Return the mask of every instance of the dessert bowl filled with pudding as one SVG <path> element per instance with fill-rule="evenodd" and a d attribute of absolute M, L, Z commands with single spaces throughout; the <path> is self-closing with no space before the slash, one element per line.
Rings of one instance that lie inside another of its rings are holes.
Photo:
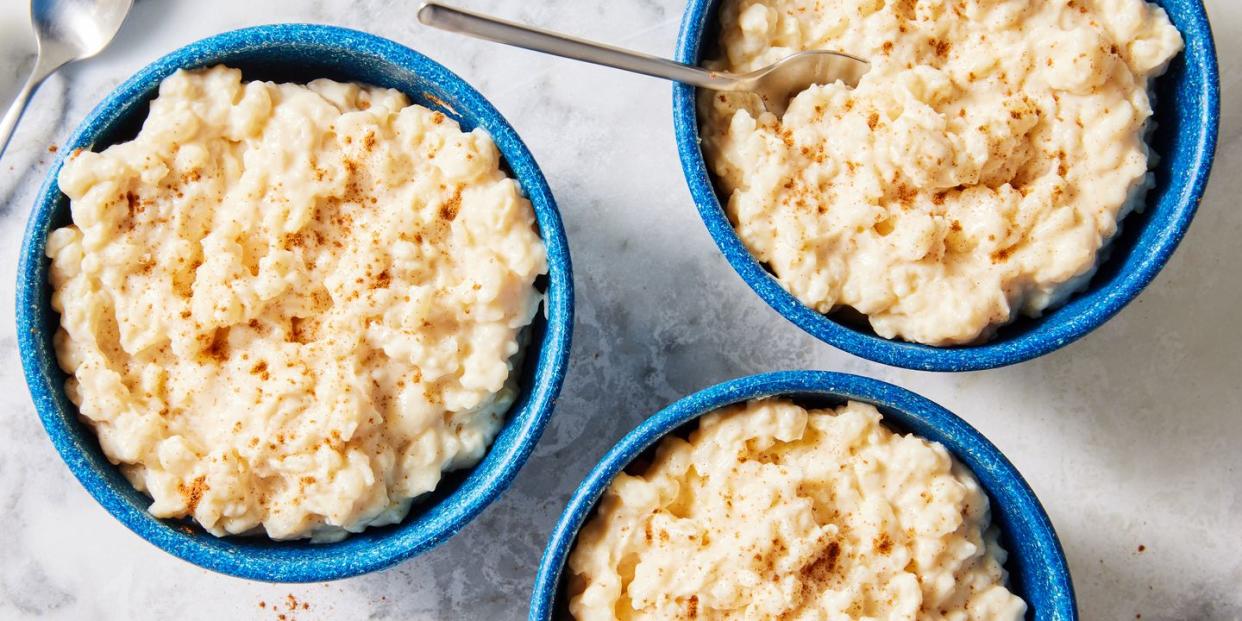
<path fill-rule="evenodd" d="M 164 550 L 203 567 L 243 577 L 277 581 L 320 581 L 365 573 L 409 558 L 452 536 L 509 485 L 541 434 L 563 380 L 572 323 L 572 285 L 567 247 L 556 206 L 534 160 L 506 121 L 470 86 L 432 60 L 390 41 L 344 28 L 275 24 L 227 33 L 183 47 L 140 71 L 94 110 L 60 152 L 29 221 L 19 266 L 18 319 L 22 359 L 36 407 L 56 448 L 88 491 L 127 527 Z"/>
<path fill-rule="evenodd" d="M 831 372 L 793 371 L 738 378 L 685 397 L 644 421 L 603 457 L 574 493 L 551 536 L 534 585 L 531 621 L 553 619 L 812 619 L 835 618 L 936 619 L 1077 619 L 1076 605 L 1066 561 L 1050 521 L 1027 484 L 999 450 L 962 420 L 921 396 L 877 380 Z"/>
<path fill-rule="evenodd" d="M 744 280 L 778 312 L 823 341 L 874 361 L 927 370 L 967 370 L 1003 366 L 1045 354 L 1088 333 L 1133 299 L 1161 268 L 1187 229 L 1208 177 L 1217 129 L 1218 79 L 1210 30 L 1201 3 L 1181 0 L 1080 0 L 911 2 L 816 2 L 797 0 L 692 0 L 684 16 L 677 60 L 742 73 L 804 49 L 829 49 L 868 59 L 871 67 L 855 88 L 839 83 L 812 86 L 795 96 L 782 116 L 771 115 L 752 94 L 706 92 L 675 85 L 674 116 L 681 160 L 692 194 L 712 237 Z"/>

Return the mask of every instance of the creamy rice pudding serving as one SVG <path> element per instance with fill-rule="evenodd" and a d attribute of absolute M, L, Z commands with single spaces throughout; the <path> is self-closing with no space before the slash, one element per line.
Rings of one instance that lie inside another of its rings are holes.
<path fill-rule="evenodd" d="M 618 474 L 599 502 L 596 513 L 584 526 L 567 564 L 569 611 L 578 621 L 631 620 L 788 620 L 859 619 L 987 621 L 1023 619 L 1027 605 L 1006 588 L 1005 552 L 997 543 L 997 529 L 990 525 L 989 502 L 973 475 L 938 444 L 887 430 L 874 406 L 853 402 L 835 409 L 807 410 L 786 400 L 768 399 L 731 406 L 703 417 L 688 439 L 672 436 L 660 441 L 651 464 L 636 472 Z"/>
<path fill-rule="evenodd" d="M 839 83 L 813 87 L 797 95 L 781 119 L 763 110 L 754 94 L 702 93 L 703 151 L 727 201 L 727 213 L 744 245 L 802 302 L 824 314 L 848 306 L 866 315 L 877 335 L 937 345 L 974 343 L 1022 313 L 1035 317 L 1085 285 L 1120 219 L 1140 203 L 1151 184 L 1144 133 L 1151 110 L 1147 85 L 1181 49 L 1182 39 L 1163 10 L 1143 0 L 723 0 L 720 11 L 722 56 L 707 65 L 716 69 L 749 72 L 802 49 L 840 50 L 871 61 L 871 69 L 854 90 Z"/>
<path fill-rule="evenodd" d="M 471 131 L 393 90 L 320 80 L 305 85 L 243 82 L 239 70 L 217 67 L 197 72 L 179 71 L 164 81 L 137 138 L 98 152 L 75 152 L 60 173 L 60 187 L 71 200 L 72 223 L 48 237 L 54 307 L 62 316 L 55 342 L 60 365 L 71 375 L 65 389 L 97 436 L 104 452 L 152 502 L 150 512 L 159 517 L 191 517 L 215 535 L 265 533 L 273 538 L 329 540 L 405 517 L 412 500 L 436 488 L 443 472 L 472 466 L 482 458 L 515 398 L 522 334 L 543 299 L 534 282 L 547 268 L 531 205 L 500 167 L 499 154 L 486 132 Z"/>

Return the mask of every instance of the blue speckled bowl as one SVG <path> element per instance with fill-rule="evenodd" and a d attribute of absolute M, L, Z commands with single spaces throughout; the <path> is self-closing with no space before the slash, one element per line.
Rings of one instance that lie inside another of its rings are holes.
<path fill-rule="evenodd" d="M 795 399 L 805 406 L 835 406 L 851 400 L 873 404 L 882 412 L 886 426 L 943 444 L 955 457 L 972 470 L 990 499 L 993 520 L 1001 529 L 1000 542 L 1010 555 L 1005 565 L 1010 574 L 1010 589 L 1028 603 L 1028 619 L 1036 621 L 1070 621 L 1078 619 L 1075 597 L 1066 560 L 1050 520 L 1027 483 L 998 449 L 963 420 L 926 398 L 887 383 L 855 375 L 818 371 L 788 371 L 743 377 L 719 384 L 683 398 L 653 415 L 619 441 L 592 470 L 575 491 L 551 535 L 535 580 L 529 619 L 533 621 L 567 618 L 562 571 L 579 530 L 614 477 L 636 458 L 668 434 L 677 432 L 700 416 L 730 404 L 777 395 Z"/>
<path fill-rule="evenodd" d="M 391 41 L 347 29 L 313 25 L 271 25 L 229 32 L 188 45 L 146 67 L 110 94 L 88 117 L 64 145 L 40 193 L 26 230 L 17 275 L 17 331 L 24 369 L 35 406 L 52 441 L 70 469 L 97 501 L 134 532 L 167 552 L 208 569 L 247 578 L 286 582 L 322 581 L 354 576 L 389 566 L 427 550 L 451 537 L 505 490 L 531 452 L 551 414 L 564 376 L 570 344 L 573 296 L 570 260 L 562 223 L 548 187 L 536 163 L 513 129 L 477 91 L 438 63 Z M 215 538 L 189 521 L 159 520 L 145 511 L 151 499 L 137 492 L 104 456 L 92 431 L 78 420 L 78 411 L 62 391 L 65 375 L 57 366 L 52 341 L 59 320 L 51 308 L 45 243 L 49 230 L 69 223 L 68 201 L 55 184 L 65 155 L 78 148 L 95 149 L 133 137 L 161 80 L 180 68 L 204 67 L 220 63 L 243 69 L 244 78 L 299 82 L 324 77 L 396 88 L 422 104 L 450 115 L 466 128 L 481 127 L 488 131 L 534 208 L 549 260 L 544 311 L 536 319 L 523 371 L 522 392 L 486 457 L 472 470 L 446 475 L 436 492 L 422 499 L 400 525 L 370 529 L 337 543 L 273 542 L 264 537 Z"/>
<path fill-rule="evenodd" d="M 867 327 L 847 325 L 819 313 L 797 300 L 751 255 L 735 233 L 709 177 L 699 143 L 694 88 L 675 84 L 673 100 L 676 140 L 688 185 L 708 230 L 731 265 L 761 298 L 786 318 L 824 342 L 869 360 L 906 368 L 939 371 L 964 371 L 999 367 L 1035 358 L 1071 343 L 1104 323 L 1135 298 L 1162 268 L 1182 238 L 1201 200 L 1214 154 L 1219 118 L 1219 87 L 1217 61 L 1209 23 L 1200 0 L 1154 0 L 1165 9 L 1185 38 L 1186 48 L 1154 86 L 1156 128 L 1150 142 L 1161 159 L 1155 171 L 1157 185 L 1148 195 L 1145 211 L 1127 216 L 1121 233 L 1113 240 L 1110 255 L 1084 290 L 1066 304 L 1036 319 L 1022 318 L 1000 329 L 993 339 L 981 345 L 940 348 L 878 337 Z M 676 60 L 697 65 L 702 58 L 705 37 L 714 37 L 716 0 L 688 0 L 677 47 Z"/>

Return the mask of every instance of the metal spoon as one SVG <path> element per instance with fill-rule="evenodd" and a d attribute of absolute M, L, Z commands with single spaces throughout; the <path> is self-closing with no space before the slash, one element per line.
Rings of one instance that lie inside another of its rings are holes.
<path fill-rule="evenodd" d="M 532 50 L 680 82 L 716 91 L 748 91 L 758 94 L 768 110 L 779 116 L 783 114 L 791 97 L 814 84 L 825 84 L 840 80 L 854 87 L 869 68 L 868 62 L 843 53 L 831 51 L 806 51 L 793 54 L 771 65 L 748 73 L 738 74 L 708 70 L 645 54 L 630 51 L 510 22 L 432 2 L 425 2 L 418 11 L 418 18 L 423 24 L 449 31 Z"/>
<path fill-rule="evenodd" d="M 37 42 L 37 58 L 31 73 L 0 122 L 0 156 L 2 156 L 16 125 L 33 93 L 46 78 L 65 64 L 94 56 L 104 49 L 119 29 L 132 4 L 132 0 L 31 0 L 31 18 Z"/>

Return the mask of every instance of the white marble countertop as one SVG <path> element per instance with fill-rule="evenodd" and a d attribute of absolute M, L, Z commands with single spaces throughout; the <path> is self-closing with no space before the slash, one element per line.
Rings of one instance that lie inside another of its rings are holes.
<path fill-rule="evenodd" d="M 1036 361 L 1000 370 L 957 375 L 914 372 L 874 365 L 820 343 L 785 321 L 753 295 L 719 255 L 693 207 L 679 168 L 672 133 L 668 84 L 429 31 L 414 21 L 415 0 L 140 0 L 113 46 L 99 57 L 54 77 L 41 89 L 0 166 L 0 302 L 0 384 L 0 618 L 123 619 L 277 619 L 289 594 L 309 605 L 291 619 L 524 619 L 532 578 L 547 536 L 575 484 L 613 442 L 643 417 L 686 393 L 738 375 L 787 368 L 819 368 L 867 374 L 919 391 L 966 418 L 1006 452 L 1043 500 L 1068 554 L 1084 619 L 1242 620 L 1242 284 L 1237 265 L 1238 238 L 1242 238 L 1242 68 L 1242 6 L 1235 0 L 1207 0 L 1223 65 L 1223 116 L 1215 175 L 1192 229 L 1166 269 L 1138 300 L 1085 340 Z M 425 555 L 387 571 L 329 584 L 269 585 L 213 574 L 167 555 L 127 531 L 88 496 L 56 455 L 36 417 L 20 370 L 13 315 L 15 259 L 28 212 L 56 145 L 107 92 L 142 66 L 175 47 L 227 29 L 281 21 L 327 22 L 372 31 L 425 52 L 476 85 L 518 129 L 548 176 L 566 223 L 575 265 L 578 317 L 570 372 L 557 413 L 514 487 L 454 539 Z M 461 5 L 656 53 L 672 53 L 682 3 L 677 0 L 458 0 Z M 0 49 L 0 59 L 30 48 L 24 0 L 0 0 Z M 0 93 L 11 93 L 19 68 L 0 60 Z"/>

